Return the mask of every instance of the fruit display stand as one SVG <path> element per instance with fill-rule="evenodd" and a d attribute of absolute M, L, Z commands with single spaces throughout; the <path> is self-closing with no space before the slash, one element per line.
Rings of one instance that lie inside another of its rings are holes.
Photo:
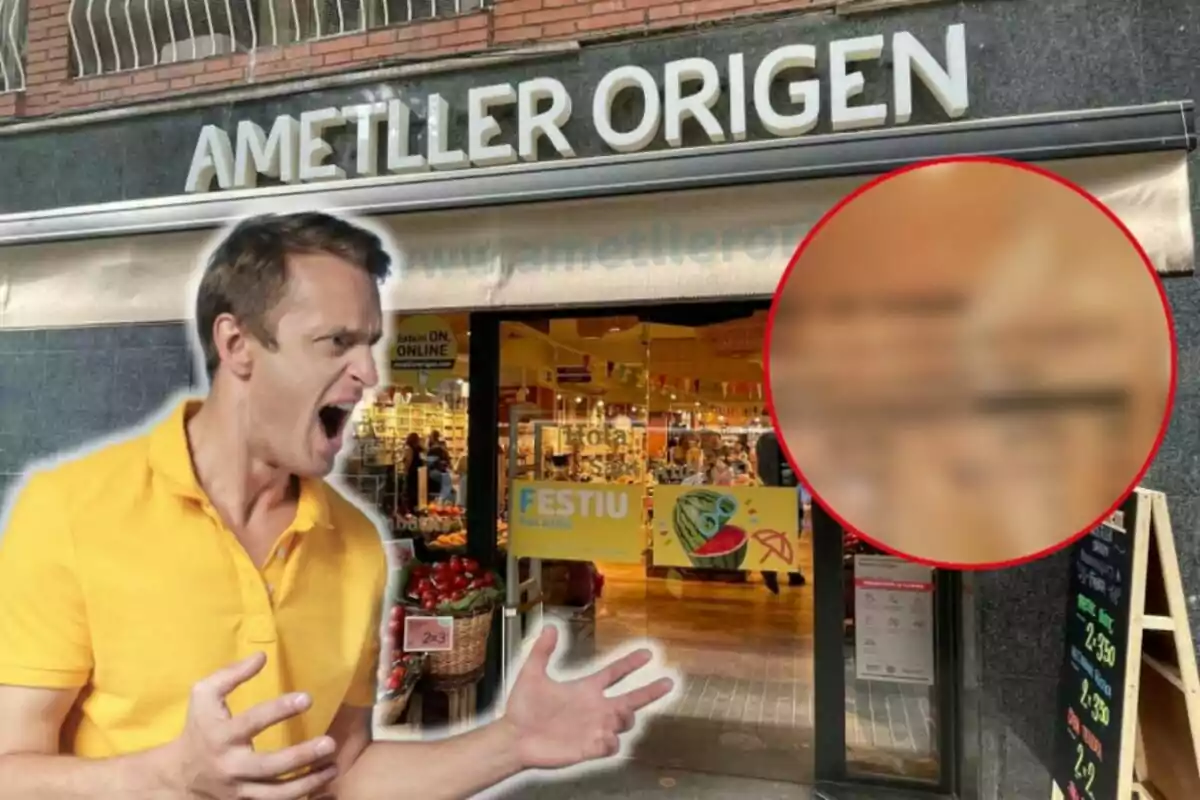
<path fill-rule="evenodd" d="M 430 649 L 426 652 L 424 690 L 441 693 L 447 698 L 449 723 L 453 726 L 469 724 L 475 713 L 476 686 L 483 675 L 494 616 L 503 601 L 503 583 L 493 571 L 483 569 L 475 560 L 454 555 L 449 558 L 428 563 L 415 560 L 404 567 L 399 578 L 399 604 L 405 609 L 404 616 L 410 620 L 422 617 L 450 618 L 449 649 Z"/>
<path fill-rule="evenodd" d="M 465 555 L 467 547 L 467 535 L 465 529 L 452 532 L 439 534 L 432 537 L 427 536 L 429 551 L 439 554 L 443 554 L 447 557 L 454 554 Z M 508 544 L 508 524 L 501 519 L 497 524 L 497 547 L 502 557 L 506 551 Z"/>
<path fill-rule="evenodd" d="M 431 503 L 413 513 L 396 514 L 393 519 L 392 527 L 397 536 L 410 537 L 419 534 L 427 538 L 449 535 L 461 535 L 465 546 L 464 510 L 454 505 L 443 505 L 436 503 Z"/>

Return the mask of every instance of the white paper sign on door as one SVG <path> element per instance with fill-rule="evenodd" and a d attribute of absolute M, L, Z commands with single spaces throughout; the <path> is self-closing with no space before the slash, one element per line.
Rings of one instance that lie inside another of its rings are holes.
<path fill-rule="evenodd" d="M 930 567 L 889 556 L 857 555 L 854 560 L 856 675 L 858 679 L 924 685 L 933 685 L 935 676 L 935 660 L 933 626 L 933 573 Z"/>

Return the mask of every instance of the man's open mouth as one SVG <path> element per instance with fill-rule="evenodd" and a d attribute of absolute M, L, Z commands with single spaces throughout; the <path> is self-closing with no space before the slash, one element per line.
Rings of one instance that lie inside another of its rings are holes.
<path fill-rule="evenodd" d="M 353 409 L 354 404 L 334 404 L 321 407 L 318 412 L 318 419 L 327 438 L 332 440 L 339 438 L 345 424 Z"/>

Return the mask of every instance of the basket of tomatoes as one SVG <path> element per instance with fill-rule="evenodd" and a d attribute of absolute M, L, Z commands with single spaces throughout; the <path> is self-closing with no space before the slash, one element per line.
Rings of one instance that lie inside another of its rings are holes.
<path fill-rule="evenodd" d="M 504 596 L 502 581 L 496 573 L 483 567 L 474 559 L 453 555 L 449 559 L 428 563 L 415 560 L 406 565 L 400 577 L 400 601 L 409 616 L 416 615 L 447 617 L 453 618 L 452 650 L 428 652 L 427 672 L 433 677 L 448 678 L 465 676 L 482 668 L 486 660 L 487 646 L 495 611 L 502 604 Z"/>
<path fill-rule="evenodd" d="M 428 655 L 424 653 L 412 653 L 403 651 L 403 628 L 406 610 L 403 606 L 394 605 L 391 610 L 389 629 L 392 639 L 390 666 L 383 676 L 384 685 L 382 703 L 384 707 L 385 724 L 393 724 L 401 718 L 419 682 L 427 670 Z"/>

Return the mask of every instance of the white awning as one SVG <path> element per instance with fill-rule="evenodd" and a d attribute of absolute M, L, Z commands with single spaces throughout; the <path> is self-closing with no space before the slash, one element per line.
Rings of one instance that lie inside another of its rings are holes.
<path fill-rule="evenodd" d="M 370 225 L 387 231 L 396 249 L 397 273 L 384 289 L 384 308 L 394 311 L 508 309 L 770 296 L 798 242 L 829 208 L 870 176 L 793 181 L 657 193 L 412 213 L 371 218 Z M 212 231 L 186 231 L 0 247 L 0 328 L 35 328 L 189 319 L 197 269 L 215 235 Z M 1161 275 L 1187 275 L 1193 271 L 1194 251 L 1186 152 L 1182 150 L 1042 162 L 1046 167 L 1085 187 L 1111 208 L 1140 241 Z"/>

